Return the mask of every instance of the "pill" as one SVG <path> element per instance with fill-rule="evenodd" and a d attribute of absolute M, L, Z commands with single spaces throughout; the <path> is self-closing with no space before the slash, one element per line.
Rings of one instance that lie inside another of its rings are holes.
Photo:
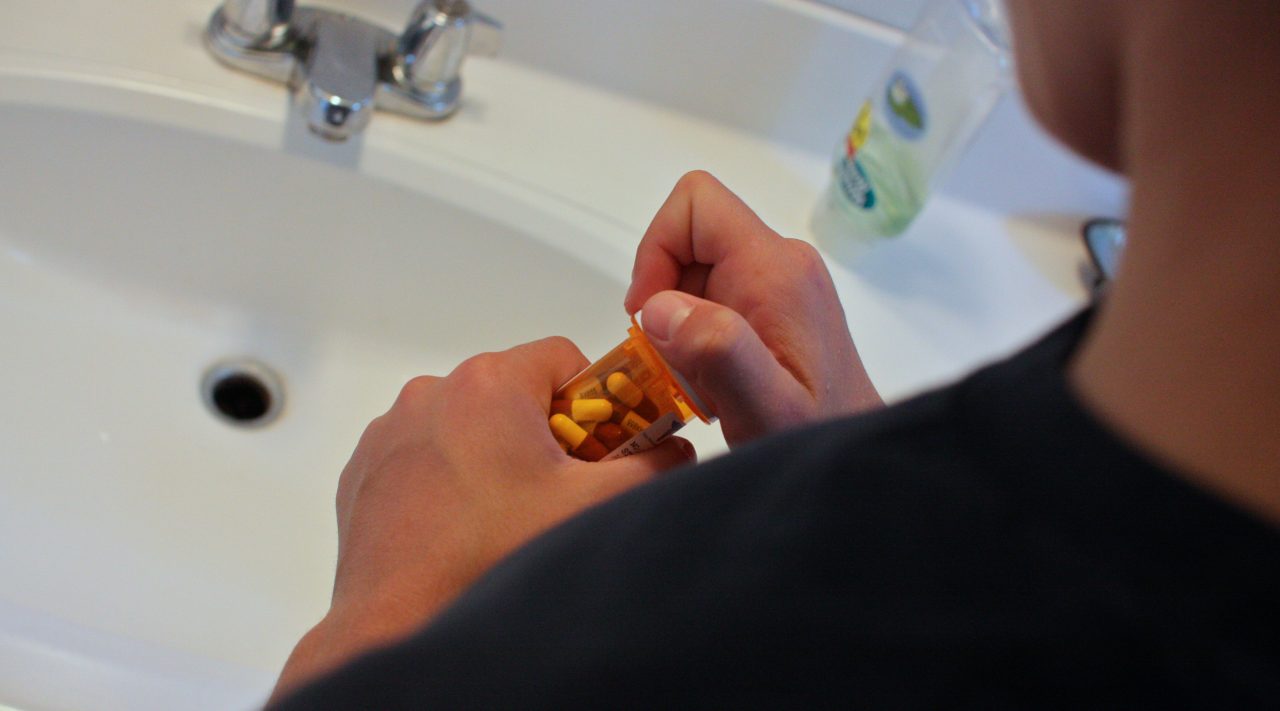
<path fill-rule="evenodd" d="M 643 390 L 632 381 L 630 377 L 620 370 L 609 375 L 606 381 L 606 389 L 627 407 L 635 410 L 643 417 L 650 420 L 655 419 L 660 415 L 657 406 L 647 398 Z"/>
<path fill-rule="evenodd" d="M 602 398 L 592 398 L 590 399 L 568 400 L 553 400 L 550 409 L 551 414 L 562 414 L 579 423 L 606 421 L 610 419 L 613 413 L 613 406 L 611 402 Z"/>
<path fill-rule="evenodd" d="M 625 444 L 630 437 L 624 429 L 618 424 L 611 422 L 604 422 L 597 425 L 593 434 L 604 446 L 612 452 Z"/>
<path fill-rule="evenodd" d="M 592 399 L 605 398 L 607 394 L 603 385 L 597 376 L 582 374 L 561 387 L 554 396 L 558 399 L 574 400 L 579 399 Z"/>
<path fill-rule="evenodd" d="M 635 436 L 646 430 L 651 426 L 651 422 L 642 417 L 636 411 L 627 411 L 616 423 L 630 436 Z"/>
<path fill-rule="evenodd" d="M 587 461 L 598 461 L 607 455 L 608 451 L 603 444 L 575 422 L 565 415 L 557 413 L 549 417 L 549 425 L 554 434 L 569 444 L 573 454 Z"/>
<path fill-rule="evenodd" d="M 625 405 L 634 409 L 645 397 L 644 393 L 624 372 L 618 371 L 609 375 L 606 381 L 606 387 L 610 393 L 616 397 Z"/>

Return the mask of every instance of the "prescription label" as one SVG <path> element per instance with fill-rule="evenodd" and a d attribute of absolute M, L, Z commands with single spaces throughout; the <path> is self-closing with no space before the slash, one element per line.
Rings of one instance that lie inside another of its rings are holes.
<path fill-rule="evenodd" d="M 684 423 L 676 413 L 667 413 L 654 421 L 648 428 L 637 434 L 613 452 L 607 456 L 605 460 L 610 460 L 628 456 L 652 449 L 683 427 Z"/>

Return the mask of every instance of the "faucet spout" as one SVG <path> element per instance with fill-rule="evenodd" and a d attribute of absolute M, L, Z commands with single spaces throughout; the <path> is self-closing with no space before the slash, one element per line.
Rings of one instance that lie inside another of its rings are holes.
<path fill-rule="evenodd" d="M 355 18 L 342 15 L 332 15 L 314 23 L 314 28 L 307 34 L 312 38 L 305 60 L 291 80 L 296 101 L 313 132 L 329 140 L 342 141 L 365 128 L 371 117 L 379 80 L 378 58 L 385 42 L 384 32 Z"/>

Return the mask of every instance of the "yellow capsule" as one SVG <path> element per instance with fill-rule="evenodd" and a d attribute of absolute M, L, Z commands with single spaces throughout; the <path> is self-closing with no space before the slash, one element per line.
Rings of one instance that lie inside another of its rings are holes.
<path fill-rule="evenodd" d="M 574 400 L 557 399 L 552 401 L 550 405 L 550 414 L 564 414 L 580 424 L 587 422 L 607 421 L 613 416 L 613 405 L 610 401 L 603 399 L 596 399 Z"/>
<path fill-rule="evenodd" d="M 553 414 L 549 420 L 550 428 L 557 437 L 569 444 L 571 449 L 576 449 L 588 436 L 587 432 L 570 418 L 562 414 Z"/>
<path fill-rule="evenodd" d="M 645 394 L 625 373 L 618 371 L 609 375 L 606 381 L 606 389 L 628 407 L 635 408 L 644 400 Z"/>
<path fill-rule="evenodd" d="M 606 399 L 593 398 L 574 400 L 571 404 L 571 418 L 578 423 L 608 421 L 613 415 L 613 404 Z"/>
<path fill-rule="evenodd" d="M 598 461 L 608 456 L 608 449 L 597 439 L 589 435 L 587 431 L 562 414 L 555 414 L 548 420 L 552 431 L 570 445 L 573 455 L 580 459 L 590 462 Z"/>

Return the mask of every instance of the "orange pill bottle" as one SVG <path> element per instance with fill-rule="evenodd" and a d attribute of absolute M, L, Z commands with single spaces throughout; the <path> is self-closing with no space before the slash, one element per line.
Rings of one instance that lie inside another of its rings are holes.
<path fill-rule="evenodd" d="M 680 374 L 668 366 L 651 344 L 634 318 L 626 340 L 564 384 L 554 393 L 550 416 L 550 427 L 560 443 L 570 454 L 589 461 L 617 458 L 647 450 L 659 444 L 695 418 L 709 424 L 715 419 L 707 414 L 708 409 Z"/>

